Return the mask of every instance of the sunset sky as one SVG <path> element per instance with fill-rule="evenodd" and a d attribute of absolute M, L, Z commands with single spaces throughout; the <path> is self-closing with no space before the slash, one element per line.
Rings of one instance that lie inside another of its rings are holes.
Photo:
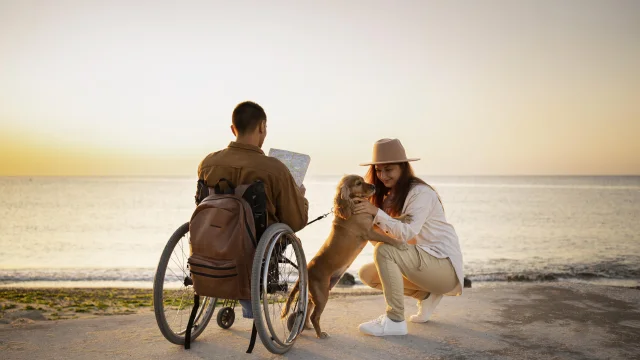
<path fill-rule="evenodd" d="M 640 174 L 640 1 L 537 1 L 325 1 L 309 2 L 287 1 L 40 1 L 0 0 L 0 175 L 149 175 L 194 176 L 199 161 L 208 153 L 226 146 L 233 138 L 229 128 L 233 107 L 244 99 L 259 102 L 267 112 L 269 133 L 264 149 L 275 147 L 311 155 L 310 174 L 339 174 L 364 171 L 356 164 L 370 160 L 372 144 L 379 138 L 396 137 L 403 142 L 409 156 L 423 158 L 416 165 L 417 173 L 439 175 Z"/>

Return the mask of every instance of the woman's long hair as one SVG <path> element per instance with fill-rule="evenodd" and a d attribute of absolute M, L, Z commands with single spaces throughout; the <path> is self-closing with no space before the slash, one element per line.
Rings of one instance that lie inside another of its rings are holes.
<path fill-rule="evenodd" d="M 434 188 L 421 179 L 416 176 L 411 166 L 408 162 L 402 162 L 398 164 L 401 170 L 401 174 L 395 186 L 393 197 L 389 199 L 385 207 L 384 200 L 385 196 L 389 194 L 390 188 L 386 187 L 382 181 L 377 178 L 375 165 L 371 165 L 365 177 L 365 181 L 375 185 L 376 189 L 376 193 L 368 199 L 370 202 L 390 215 L 394 217 L 401 215 L 407 196 L 413 185 L 418 184 L 423 184 L 428 186 L 436 193 L 441 204 L 440 196 Z"/>

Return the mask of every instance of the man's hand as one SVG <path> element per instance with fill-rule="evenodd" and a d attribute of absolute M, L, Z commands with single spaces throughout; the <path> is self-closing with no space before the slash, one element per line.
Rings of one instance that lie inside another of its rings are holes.
<path fill-rule="evenodd" d="M 303 183 L 299 188 L 300 191 L 303 196 L 305 196 L 306 192 L 306 189 Z"/>

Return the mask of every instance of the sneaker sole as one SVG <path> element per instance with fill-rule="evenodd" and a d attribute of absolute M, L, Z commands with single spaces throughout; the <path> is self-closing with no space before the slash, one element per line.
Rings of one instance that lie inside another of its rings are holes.
<path fill-rule="evenodd" d="M 381 334 L 374 334 L 363 332 L 362 331 L 360 332 L 366 335 L 379 337 L 388 336 L 399 336 L 406 335 L 408 334 L 408 330 L 407 332 L 397 332 Z"/>
<path fill-rule="evenodd" d="M 424 320 L 420 319 L 414 319 L 413 317 L 409 319 L 410 322 L 417 323 L 425 323 L 429 321 L 429 319 Z"/>

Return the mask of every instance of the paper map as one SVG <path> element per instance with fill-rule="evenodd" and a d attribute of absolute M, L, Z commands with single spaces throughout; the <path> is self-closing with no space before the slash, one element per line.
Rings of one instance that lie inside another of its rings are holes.
<path fill-rule="evenodd" d="M 310 163 L 310 156 L 308 155 L 292 152 L 284 150 L 271 148 L 269 152 L 268 156 L 277 158 L 286 165 L 293 177 L 297 185 L 301 186 L 305 177 L 308 167 Z"/>

